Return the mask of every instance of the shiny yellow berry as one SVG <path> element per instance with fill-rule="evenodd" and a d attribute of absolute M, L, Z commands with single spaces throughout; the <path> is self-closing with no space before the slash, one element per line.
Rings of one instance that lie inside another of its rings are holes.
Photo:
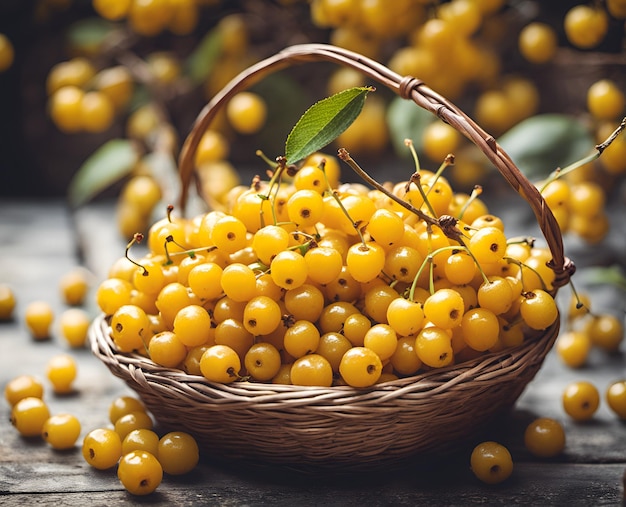
<path fill-rule="evenodd" d="M 122 454 L 124 455 L 136 450 L 146 451 L 156 456 L 157 456 L 158 452 L 159 435 L 151 429 L 145 428 L 138 428 L 129 432 L 122 441 Z"/>
<path fill-rule="evenodd" d="M 558 309 L 553 297 L 548 293 L 540 289 L 537 289 L 531 292 L 524 293 L 522 302 L 520 308 L 520 313 L 526 324 L 530 327 L 538 330 L 545 329 L 554 323 L 558 317 Z"/>
<path fill-rule="evenodd" d="M 607 352 L 612 353 L 618 352 L 621 344 L 624 340 L 624 324 L 615 315 L 609 314 L 600 314 L 592 316 L 585 329 L 592 344 Z"/>
<path fill-rule="evenodd" d="M 580 4 L 573 7 L 566 12 L 563 22 L 566 38 L 573 46 L 583 49 L 589 49 L 598 45 L 605 37 L 607 33 L 609 20 L 607 13 L 603 8 L 584 4 Z"/>
<path fill-rule="evenodd" d="M 114 399 L 109 406 L 109 421 L 113 424 L 121 417 L 129 413 L 142 411 L 146 412 L 146 408 L 143 402 L 136 397 L 123 395 Z"/>
<path fill-rule="evenodd" d="M 626 99 L 623 92 L 614 81 L 607 79 L 602 79 L 592 84 L 587 91 L 587 107 L 589 111 L 596 119 L 603 120 L 614 120 L 620 118 L 624 109 Z"/>
<path fill-rule="evenodd" d="M 50 327 L 54 318 L 54 313 L 50 304 L 44 301 L 35 301 L 27 305 L 24 316 L 26 324 L 32 335 L 37 340 L 43 340 L 50 337 Z"/>
<path fill-rule="evenodd" d="M 209 380 L 214 382 L 227 383 L 233 382 L 239 378 L 239 372 L 241 369 L 241 359 L 234 349 L 226 345 L 217 344 L 210 347 L 203 353 L 200 363 L 200 368 L 203 376 Z"/>
<path fill-rule="evenodd" d="M 28 397 L 43 398 L 44 388 L 42 382 L 32 375 L 20 375 L 10 380 L 6 385 L 4 391 L 5 398 L 11 407 L 13 406 L 22 399 Z"/>
<path fill-rule="evenodd" d="M 520 52 L 525 59 L 533 63 L 545 63 L 551 60 L 554 56 L 556 52 L 558 44 L 558 39 L 555 31 L 549 24 L 537 22 L 532 22 L 524 27 L 520 33 L 518 41 L 518 45 Z"/>
<path fill-rule="evenodd" d="M 342 379 L 349 385 L 355 387 L 366 387 L 376 384 L 382 373 L 382 363 L 379 356 L 371 349 L 364 347 L 351 347 L 344 355 L 340 363 L 339 369 Z"/>
<path fill-rule="evenodd" d="M 565 412 L 573 419 L 577 421 L 586 421 L 592 418 L 599 406 L 600 402 L 600 398 L 598 390 L 591 382 L 585 381 L 577 381 L 568 385 L 564 391 L 562 397 L 562 402 Z"/>
<path fill-rule="evenodd" d="M 226 107 L 226 115 L 228 120 L 235 130 L 242 134 L 252 134 L 258 132 L 265 124 L 267 113 L 267 107 L 263 98 L 256 93 L 248 92 L 240 92 L 231 98 Z"/>
<path fill-rule="evenodd" d="M 131 494 L 140 496 L 150 494 L 160 485 L 163 475 L 163 469 L 157 458 L 152 454 L 146 451 L 136 450 L 124 455 L 119 462 L 117 473 L 118 478 L 126 490 Z"/>
<path fill-rule="evenodd" d="M 12 408 L 10 420 L 12 424 L 22 436 L 29 437 L 40 436 L 44 425 L 50 416 L 48 405 L 41 398 L 35 397 L 26 397 L 17 402 Z"/>
<path fill-rule="evenodd" d="M 122 441 L 130 432 L 136 429 L 152 429 L 154 424 L 149 414 L 144 411 L 138 411 L 125 414 L 118 418 L 114 424 L 114 429 L 119 435 Z"/>
<path fill-rule="evenodd" d="M 478 479 L 487 484 L 498 484 L 509 478 L 513 470 L 513 461 L 510 453 L 506 447 L 496 442 L 488 441 L 477 445 L 472 452 L 470 461 L 471 469 Z"/>
<path fill-rule="evenodd" d="M 91 324 L 91 319 L 86 311 L 79 308 L 71 308 L 66 310 L 60 315 L 59 324 L 61 334 L 71 348 L 77 348 L 83 347 L 85 344 L 89 328 Z"/>
<path fill-rule="evenodd" d="M 74 133 L 80 131 L 83 127 L 81 107 L 82 107 L 82 100 L 84 96 L 84 91 L 76 86 L 71 85 L 64 86 L 56 91 L 50 98 L 50 115 L 55 125 L 62 131 L 66 133 Z"/>
<path fill-rule="evenodd" d="M 82 445 L 82 453 L 85 461 L 96 469 L 105 470 L 114 467 L 118 462 L 122 454 L 122 446 L 120 437 L 113 429 L 103 428 L 98 428 L 91 431 L 84 437 Z"/>
<path fill-rule="evenodd" d="M 281 366 L 281 356 L 279 351 L 273 344 L 269 343 L 259 342 L 251 346 L 244 358 L 244 364 L 247 372 L 254 379 L 262 382 L 269 381 L 276 376 Z"/>
<path fill-rule="evenodd" d="M 591 349 L 592 343 L 587 333 L 572 330 L 562 333 L 558 338 L 555 347 L 557 354 L 564 364 L 571 368 L 578 368 L 584 365 L 587 361 Z"/>
<path fill-rule="evenodd" d="M 77 417 L 71 414 L 64 413 L 54 415 L 47 419 L 42 428 L 42 437 L 52 448 L 61 450 L 73 448 L 81 432 L 81 424 Z"/>
<path fill-rule="evenodd" d="M 290 372 L 291 381 L 294 385 L 330 387 L 333 381 L 333 373 L 331 364 L 326 358 L 318 354 L 307 354 L 295 360 L 291 367 Z"/>
<path fill-rule="evenodd" d="M 166 434 L 159 440 L 158 447 L 158 459 L 162 466 L 165 473 L 172 475 L 182 475 L 188 473 L 193 470 L 199 461 L 199 448 L 197 443 L 193 436 L 188 433 L 180 431 L 174 431 Z"/>
<path fill-rule="evenodd" d="M 48 361 L 46 371 L 47 377 L 51 383 L 55 392 L 62 394 L 71 392 L 73 388 L 73 383 L 77 374 L 77 364 L 74 358 L 68 354 L 59 354 L 54 356 Z"/>
<path fill-rule="evenodd" d="M 554 419 L 548 418 L 538 418 L 529 424 L 526 429 L 524 435 L 524 443 L 527 450 L 535 456 L 543 458 L 550 458 L 559 455 L 563 451 L 566 441 L 565 433 L 562 425 Z"/>
<path fill-rule="evenodd" d="M 59 289 L 62 299 L 67 305 L 76 306 L 83 304 L 84 301 L 89 289 L 90 283 L 90 275 L 85 269 L 79 268 L 75 268 L 63 275 L 59 282 Z"/>

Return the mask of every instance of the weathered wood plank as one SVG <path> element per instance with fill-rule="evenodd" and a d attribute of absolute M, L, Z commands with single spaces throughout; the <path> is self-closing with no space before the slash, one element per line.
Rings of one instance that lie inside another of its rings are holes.
<path fill-rule="evenodd" d="M 565 468 L 552 464 L 539 465 L 525 463 L 516 465 L 513 475 L 505 485 L 489 486 L 479 483 L 468 470 L 460 473 L 420 474 L 409 471 L 397 477 L 369 478 L 364 480 L 320 482 L 313 477 L 296 481 L 287 481 L 277 477 L 263 477 L 226 473 L 221 470 L 202 467 L 191 476 L 183 479 L 166 477 L 155 493 L 148 498 L 135 498 L 125 492 L 113 477 L 86 475 L 92 482 L 80 481 L 81 488 L 56 489 L 45 495 L 20 491 L 13 494 L 0 496 L 0 502 L 5 506 L 32 505 L 107 505 L 111 507 L 118 505 L 181 505 L 271 505 L 275 506 L 316 505 L 338 506 L 357 505 L 379 506 L 390 505 L 433 505 L 464 506 L 474 504 L 501 505 L 560 505 L 583 506 L 620 505 L 622 498 L 622 475 L 625 467 L 618 465 L 570 465 Z"/>

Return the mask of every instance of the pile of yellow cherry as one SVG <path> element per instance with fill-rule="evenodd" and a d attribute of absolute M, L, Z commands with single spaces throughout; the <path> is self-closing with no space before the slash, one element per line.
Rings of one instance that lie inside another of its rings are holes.
<path fill-rule="evenodd" d="M 445 161 L 438 172 L 419 170 L 406 181 L 369 188 L 357 183 L 341 184 L 338 158 L 315 152 L 297 168 L 277 163 L 266 179 L 256 178 L 250 186 L 237 186 L 230 191 L 224 211 L 213 210 L 190 218 L 178 218 L 170 205 L 167 216 L 152 224 L 146 239 L 147 253 L 134 254 L 144 236 L 137 234 L 96 291 L 97 303 L 109 321 L 111 338 L 118 352 L 142 354 L 165 368 L 177 368 L 215 382 L 245 381 L 329 387 L 339 385 L 363 387 L 455 364 L 518 345 L 552 325 L 559 316 L 551 291 L 554 274 L 546 263 L 552 258 L 548 249 L 536 247 L 530 238 L 507 238 L 501 218 L 490 214 L 478 190 L 470 194 L 455 193 L 441 172 L 452 160 Z M 345 151 L 339 156 L 351 166 L 356 164 Z"/>

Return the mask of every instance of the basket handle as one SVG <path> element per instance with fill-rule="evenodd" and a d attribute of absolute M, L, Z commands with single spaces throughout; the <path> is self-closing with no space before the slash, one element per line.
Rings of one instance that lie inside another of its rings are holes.
<path fill-rule="evenodd" d="M 516 192 L 529 203 L 552 255 L 549 265 L 556 275 L 553 284 L 555 289 L 567 284 L 576 267 L 571 260 L 565 257 L 561 231 L 555 218 L 539 191 L 521 172 L 506 152 L 499 146 L 494 137 L 487 133 L 460 109 L 413 76 L 402 77 L 381 64 L 355 52 L 327 44 L 303 44 L 291 46 L 247 68 L 234 78 L 206 104 L 197 117 L 183 145 L 179 159 L 179 168 L 181 184 L 180 209 L 185 209 L 191 182 L 194 172 L 194 156 L 201 138 L 221 107 L 234 95 L 248 88 L 269 74 L 297 64 L 319 61 L 328 61 L 352 68 L 387 87 L 404 99 L 410 100 L 452 126 L 480 148 Z"/>

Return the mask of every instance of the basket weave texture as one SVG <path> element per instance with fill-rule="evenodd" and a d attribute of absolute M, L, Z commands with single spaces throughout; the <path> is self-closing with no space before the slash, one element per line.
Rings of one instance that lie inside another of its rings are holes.
<path fill-rule="evenodd" d="M 162 426 L 190 432 L 209 455 L 231 460 L 246 459 L 267 463 L 348 469 L 378 468 L 410 457 L 444 452 L 478 431 L 486 422 L 511 407 L 537 373 L 558 335 L 560 322 L 528 339 L 519 347 L 485 355 L 470 361 L 362 389 L 343 386 L 324 388 L 244 382 L 217 384 L 179 370 L 162 368 L 142 355 L 118 353 L 111 336 L 107 318 L 103 315 L 95 319 L 90 331 L 91 350 L 111 371 L 137 393 Z M 193 158 L 200 139 L 219 109 L 234 95 L 271 73 L 295 64 L 318 61 L 329 61 L 356 69 L 447 122 L 477 145 L 516 191 L 525 198 L 533 211 L 552 255 L 550 266 L 555 273 L 554 292 L 567 283 L 575 268 L 564 255 L 560 229 L 542 197 L 490 135 L 485 132 L 460 110 L 416 78 L 399 76 L 380 64 L 358 54 L 329 45 L 307 44 L 291 47 L 249 68 L 231 81 L 200 113 L 183 147 L 179 165 L 182 184 L 181 205 L 184 210 L 194 173 Z"/>

